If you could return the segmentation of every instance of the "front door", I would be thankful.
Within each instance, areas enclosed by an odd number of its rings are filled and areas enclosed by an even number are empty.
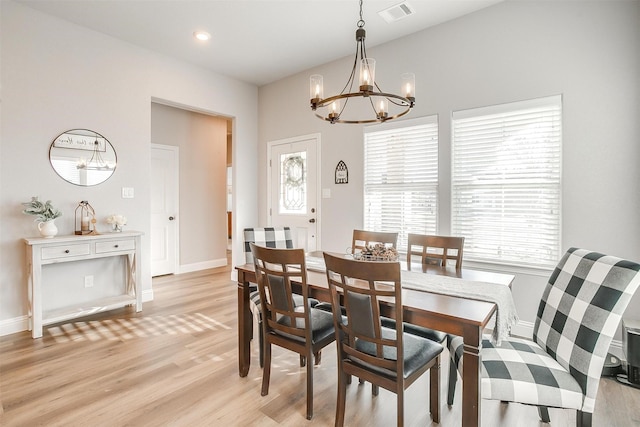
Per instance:
[[[318,172],[320,138],[319,134],[269,142],[269,220],[271,226],[287,226],[291,228],[295,248],[304,248],[307,252],[317,250],[320,245],[319,239],[320,225],[318,191],[320,176]]]

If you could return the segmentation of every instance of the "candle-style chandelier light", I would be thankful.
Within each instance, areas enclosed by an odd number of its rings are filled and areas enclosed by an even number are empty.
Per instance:
[[[356,38],[356,51],[352,70],[347,82],[340,94],[323,98],[323,76],[317,74],[310,76],[310,87],[311,107],[317,117],[332,123],[363,124],[388,121],[403,116],[408,113],[415,103],[415,76],[412,72],[402,74],[401,95],[383,92],[375,81],[375,60],[367,57],[366,52],[363,14],[362,9],[364,1],[360,0],[360,18],[357,23]],[[372,108],[374,118],[357,119],[347,116],[345,112],[348,103],[351,98],[359,98]],[[353,91],[356,75],[356,69],[358,65],[359,91]],[[357,112],[368,111],[368,108],[360,107]]]

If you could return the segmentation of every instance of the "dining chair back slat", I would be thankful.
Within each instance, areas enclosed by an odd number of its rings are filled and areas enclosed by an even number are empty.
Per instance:
[[[411,270],[411,263],[414,256],[420,257],[422,264],[431,264],[443,266],[447,266],[450,260],[455,261],[455,268],[459,270],[462,266],[464,243],[464,237],[413,234],[408,234],[407,259],[407,268]]]
[[[379,243],[384,245],[387,247],[397,248],[398,232],[379,232],[363,230],[353,230],[353,233],[351,249],[353,254],[360,252],[368,247]]]

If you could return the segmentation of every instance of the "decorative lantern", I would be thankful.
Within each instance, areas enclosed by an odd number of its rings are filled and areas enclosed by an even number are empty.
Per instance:
[[[96,221],[95,216],[95,211],[88,201],[81,201],[75,210],[75,235],[93,235],[98,234],[95,228]]]

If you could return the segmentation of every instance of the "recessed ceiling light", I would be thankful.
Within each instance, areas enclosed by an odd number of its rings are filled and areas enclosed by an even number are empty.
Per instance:
[[[193,33],[193,34],[196,39],[202,41],[208,41],[211,37],[212,36],[208,33],[204,31],[197,31]]]

